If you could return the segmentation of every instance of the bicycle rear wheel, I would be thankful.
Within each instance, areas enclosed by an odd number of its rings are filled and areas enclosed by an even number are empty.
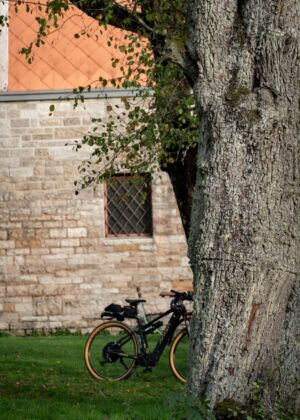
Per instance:
[[[177,379],[186,384],[187,380],[188,357],[189,343],[189,338],[188,333],[186,328],[181,330],[175,338],[171,346],[169,355],[170,367],[173,373]]]
[[[132,374],[136,364],[136,358],[138,351],[138,343],[135,335],[131,329],[125,324],[115,321],[109,321],[95,328],[89,336],[85,346],[84,357],[86,366],[89,372],[95,379],[102,380],[112,380],[116,381],[126,379]]]

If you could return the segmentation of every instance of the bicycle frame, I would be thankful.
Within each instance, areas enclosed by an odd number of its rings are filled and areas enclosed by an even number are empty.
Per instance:
[[[141,351],[143,356],[147,355],[146,356],[151,359],[151,365],[156,364],[159,360],[162,353],[166,346],[171,343],[172,338],[176,329],[181,322],[184,321],[182,314],[171,309],[167,310],[167,311],[145,324],[142,324],[141,320],[137,317],[138,327],[133,331],[140,337],[141,345]],[[173,313],[165,328],[160,337],[153,351],[149,353],[148,350],[148,346],[147,335],[153,332],[160,327],[155,327],[155,323],[171,313]]]

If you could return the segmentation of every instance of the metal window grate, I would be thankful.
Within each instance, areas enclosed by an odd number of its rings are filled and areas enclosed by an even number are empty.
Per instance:
[[[106,219],[106,234],[116,236],[152,236],[152,217],[151,194],[151,183],[149,177],[145,176],[136,178],[138,177],[124,175],[113,176],[110,182],[106,184],[106,189],[105,193],[106,201],[105,207]]]

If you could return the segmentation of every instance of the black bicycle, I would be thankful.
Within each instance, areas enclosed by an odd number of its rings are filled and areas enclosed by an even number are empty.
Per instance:
[[[172,372],[181,382],[186,382],[187,370],[187,361],[189,334],[189,321],[191,313],[187,311],[183,301],[193,301],[192,292],[181,292],[173,290],[169,293],[162,293],[161,296],[168,296],[172,297],[170,309],[146,323],[139,314],[138,305],[147,301],[140,299],[127,299],[128,306],[113,304],[108,305],[100,317],[109,320],[95,328],[89,336],[85,346],[84,356],[87,369],[94,378],[100,380],[112,380],[116,381],[128,378],[137,366],[141,366],[150,371],[158,362],[162,353],[166,346],[170,345],[169,361]],[[169,315],[172,314],[163,331],[156,335],[158,339],[153,351],[149,351],[148,336],[158,330],[164,325],[161,319]],[[126,318],[136,320],[136,327],[132,328],[123,322]],[[172,341],[176,329],[182,324],[182,328]]]

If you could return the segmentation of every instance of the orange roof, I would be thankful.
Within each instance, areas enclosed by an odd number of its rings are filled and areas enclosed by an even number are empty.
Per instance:
[[[121,72],[111,66],[111,58],[117,58],[124,62],[125,58],[119,50],[107,45],[108,38],[112,36],[120,42],[124,41],[125,32],[110,26],[105,30],[99,26],[97,21],[89,17],[74,6],[69,9],[61,20],[59,30],[53,28],[45,40],[45,45],[33,48],[34,60],[30,65],[24,55],[19,53],[21,48],[28,47],[29,43],[35,40],[38,26],[35,17],[43,15],[36,6],[31,6],[31,12],[27,12],[25,6],[20,6],[17,14],[14,9],[14,5],[10,5],[9,38],[9,77],[8,91],[21,90],[71,89],[81,86],[86,86],[90,84],[95,87],[99,87],[99,77],[109,80],[121,76]],[[84,31],[88,34],[75,39],[74,35]]]

